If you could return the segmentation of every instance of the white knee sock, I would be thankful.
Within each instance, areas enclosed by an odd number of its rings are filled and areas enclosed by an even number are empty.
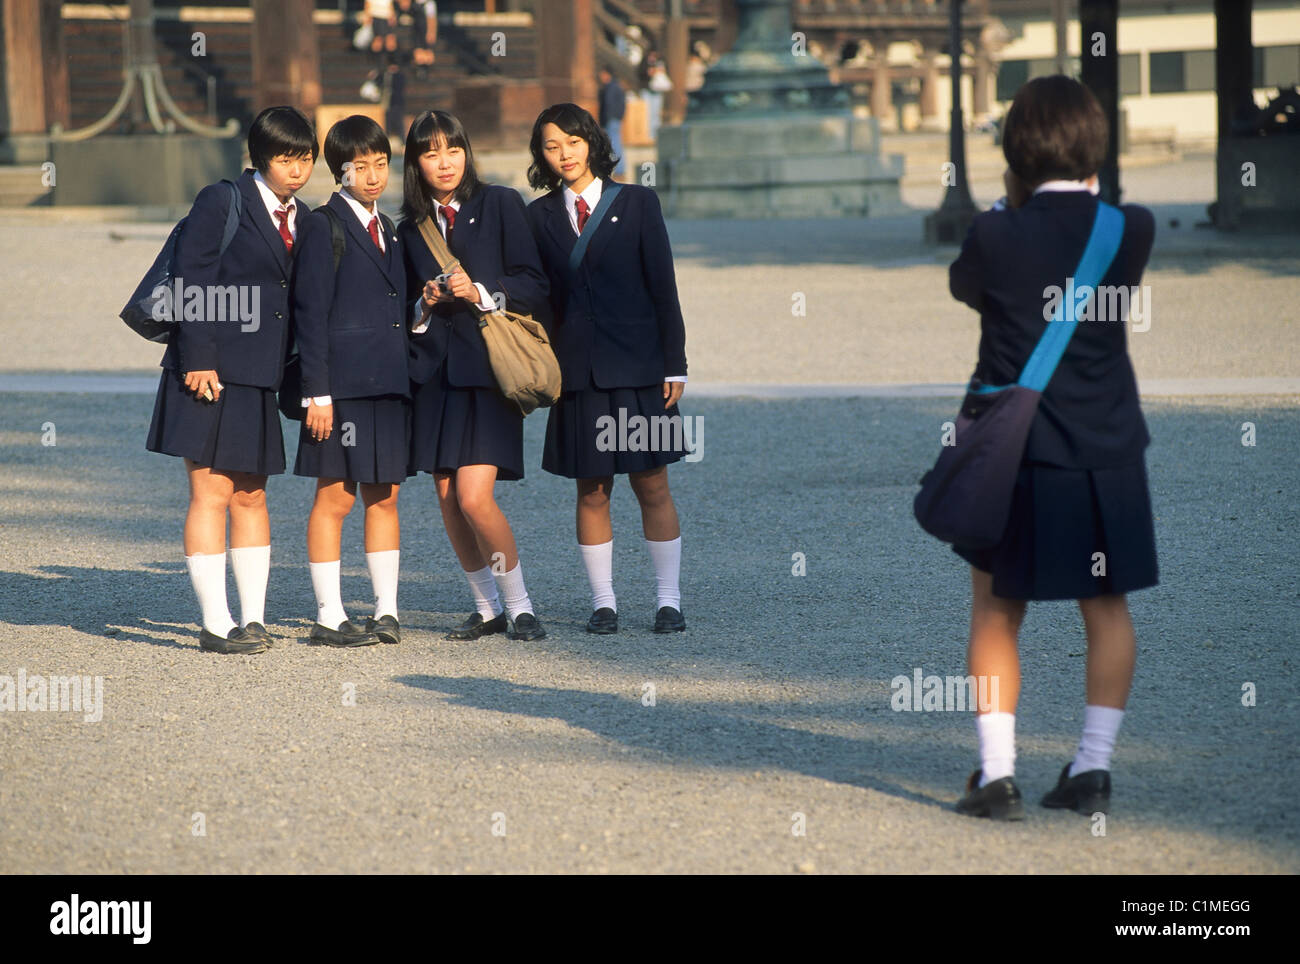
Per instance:
[[[216,554],[196,554],[185,557],[192,584],[201,608],[203,628],[224,639],[236,625],[229,611],[226,580],[226,552]]]
[[[502,609],[497,584],[490,566],[486,566],[474,572],[466,571],[465,575],[470,585],[477,611],[485,621],[490,621],[501,613]]]
[[[330,629],[337,629],[347,618],[341,600],[340,573],[340,560],[325,562],[309,563],[312,584],[318,608],[317,622]]]
[[[587,574],[593,598],[592,606],[593,610],[607,608],[617,610],[612,578],[612,540],[605,543],[596,545],[578,545]]]
[[[231,547],[230,552],[231,566],[233,570],[241,607],[241,627],[251,622],[265,623],[264,609],[270,562],[270,545],[250,547]]]
[[[655,567],[657,588],[657,609],[667,606],[680,610],[681,604],[679,580],[682,541],[680,536],[672,540],[659,542],[646,540]]]
[[[521,564],[517,563],[513,570],[494,577],[496,581],[507,612],[511,620],[523,613],[532,613],[533,609],[527,592],[522,574]]]
[[[980,786],[1005,777],[1014,776],[1015,747],[1014,742],[1015,714],[1002,712],[979,714],[976,718],[982,771]]]
[[[1081,739],[1068,776],[1093,770],[1109,770],[1116,737],[1124,715],[1124,710],[1098,705],[1086,705],[1085,710],[1085,720]]]
[[[397,591],[399,579],[399,567],[400,549],[366,553],[367,564],[375,596],[375,607],[374,616],[376,620],[385,615],[397,618]]]

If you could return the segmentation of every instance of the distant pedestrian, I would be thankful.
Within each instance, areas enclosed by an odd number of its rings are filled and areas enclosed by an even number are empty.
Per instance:
[[[1125,594],[1157,584],[1157,561],[1144,451],[1149,441],[1127,345],[1125,319],[1079,322],[1041,397],[1015,484],[1009,521],[999,545],[985,551],[953,547],[971,566],[973,596],[968,661],[971,676],[997,681],[995,706],[983,707],[976,719],[981,762],[957,807],[963,814],[1019,820],[1024,812],[1014,776],[1014,726],[1020,684],[1018,633],[1028,600],[1078,600],[1087,639],[1085,719],[1079,749],[1041,805],[1092,814],[1109,810],[1111,757],[1135,670],[1136,642]],[[1006,209],[982,213],[975,220],[949,273],[952,295],[981,313],[979,358],[966,404],[1016,380],[1049,325],[1048,291],[1073,275],[1098,217],[1097,174],[1107,149],[1107,120],[1092,93],[1071,78],[1053,76],[1033,80],[1019,90],[1007,115],[1003,150],[1008,162]],[[1101,283],[1135,290],[1148,260],[1154,237],[1154,216],[1144,207],[1124,205],[1121,243]]]
[[[625,169],[621,132],[626,106],[626,95],[620,83],[608,68],[602,68],[599,73],[600,84],[599,97],[599,124],[608,137],[615,161],[612,175],[624,174]]]

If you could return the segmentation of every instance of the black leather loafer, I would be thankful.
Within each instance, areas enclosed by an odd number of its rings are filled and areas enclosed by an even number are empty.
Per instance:
[[[616,633],[618,628],[617,613],[613,608],[603,607],[594,611],[586,624],[586,632],[594,634],[608,635]]]
[[[659,609],[655,617],[654,632],[659,633],[681,632],[687,628],[683,615],[679,610],[672,607],[665,606]]]
[[[382,642],[388,644],[398,644],[400,640],[400,626],[396,617],[389,615],[385,615],[376,620],[368,617],[365,627],[365,632],[377,635]]]
[[[451,640],[472,640],[487,635],[506,632],[508,625],[508,618],[504,612],[487,621],[480,613],[476,612],[469,616],[461,626],[448,632],[444,638]]]
[[[508,638],[515,640],[537,640],[545,637],[546,633],[533,613],[521,613],[515,618],[512,630],[508,634]]]
[[[337,630],[329,628],[319,623],[314,624],[310,633],[310,641],[315,644],[320,644],[338,647],[356,647],[372,645],[380,642],[379,636],[356,626],[349,621],[344,621]]]
[[[254,621],[247,624],[243,627],[244,632],[253,637],[262,640],[268,649],[274,647],[274,639],[264,625],[259,622]]]
[[[1018,787],[1012,777],[999,778],[980,788],[979,783],[982,771],[977,768],[967,782],[967,794],[955,804],[957,812],[972,816],[1005,821],[1024,820],[1023,800]]]
[[[243,628],[236,626],[223,638],[205,629],[201,630],[199,642],[201,650],[226,654],[251,654],[263,652],[267,647],[267,643],[262,639],[250,634]]]
[[[1042,798],[1041,806],[1049,808],[1071,809],[1088,816],[1098,812],[1108,813],[1111,789],[1110,772],[1103,770],[1093,770],[1082,772],[1070,778],[1069,771],[1071,764],[1067,764],[1062,771],[1056,787]]]

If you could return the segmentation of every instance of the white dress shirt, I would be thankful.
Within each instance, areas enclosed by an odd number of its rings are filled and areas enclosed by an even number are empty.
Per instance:
[[[600,200],[603,190],[603,181],[599,178],[593,178],[592,182],[580,194],[576,193],[567,185],[563,188],[563,197],[570,224],[576,236],[581,233],[578,229],[578,214],[576,205],[578,197],[582,197],[587,204],[588,212],[588,218],[593,213]],[[688,382],[687,376],[668,376],[664,377],[664,382]]]
[[[292,195],[286,205],[282,203],[263,177],[260,171],[255,171],[253,178],[262,199],[271,218],[271,222],[278,232],[279,226],[278,212],[287,206],[288,212],[287,225],[291,236],[296,240],[296,222],[297,204]]]

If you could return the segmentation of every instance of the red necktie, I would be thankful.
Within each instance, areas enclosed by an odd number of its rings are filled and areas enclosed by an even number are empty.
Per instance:
[[[287,251],[291,252],[294,242],[293,237],[288,227],[288,218],[292,209],[291,206],[283,206],[275,212],[279,225],[279,233],[283,240]]]
[[[590,214],[588,205],[584,198],[580,196],[576,199],[577,221],[578,233],[581,234]]]
[[[450,206],[441,206],[441,212],[446,225],[445,234],[445,238],[449,244],[451,240],[456,218],[456,210]]]
[[[368,225],[369,234],[378,249],[383,250],[379,237],[378,228],[379,220],[377,216],[371,218],[371,220]]]

